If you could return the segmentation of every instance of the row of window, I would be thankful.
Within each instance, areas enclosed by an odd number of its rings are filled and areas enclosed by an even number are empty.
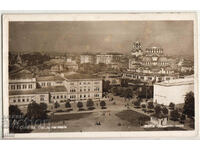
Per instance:
[[[142,76],[137,76],[126,74],[126,77],[132,78],[137,79],[135,78],[140,79],[144,79],[146,77]],[[149,80],[155,79],[152,77],[147,77],[148,81]],[[160,77],[156,78],[159,80],[162,80],[162,78]],[[170,80],[170,77],[166,77],[166,80]]]
[[[87,92],[88,91],[89,93],[90,89],[80,89],[80,92]],[[100,91],[100,88],[96,87],[95,86],[94,91]],[[76,89],[70,89],[70,92],[76,92]]]
[[[47,86],[45,85],[50,86],[51,86],[51,82],[47,82],[46,84],[46,82],[42,82],[41,85],[42,86]]]
[[[14,98],[13,103],[20,102],[28,102],[33,101],[33,99],[25,98],[27,99],[23,98],[22,99],[18,98],[20,99],[15,99]]]
[[[26,102],[30,102],[35,100],[32,98],[16,98],[18,99],[13,99],[13,103],[19,102],[17,103],[24,102],[22,103]],[[45,97],[41,96],[40,99],[41,102],[45,101]]]
[[[65,95],[60,95],[54,96],[56,95],[52,96],[50,96],[54,99],[60,99],[67,98],[67,96]]]
[[[33,85],[31,84],[20,84],[16,85],[10,85],[11,90],[20,89],[32,89],[33,87]]]
[[[90,85],[92,83],[90,82],[81,82],[78,84],[83,85]],[[76,83],[72,82],[71,81],[70,85],[74,85]],[[100,84],[100,82],[96,81],[98,82],[94,82],[94,84]]]

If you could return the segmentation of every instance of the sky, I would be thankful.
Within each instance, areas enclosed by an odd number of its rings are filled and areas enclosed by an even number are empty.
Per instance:
[[[193,36],[193,21],[69,21],[61,22],[55,21],[57,22],[9,22],[9,50],[18,52],[23,51],[28,51],[32,52],[36,51],[49,52],[53,51],[56,52],[81,52],[79,53],[88,52],[111,52],[130,53],[133,46],[133,42],[140,41],[143,49],[154,46],[163,48],[165,54],[170,55],[179,55],[179,54],[192,56],[194,55]]]

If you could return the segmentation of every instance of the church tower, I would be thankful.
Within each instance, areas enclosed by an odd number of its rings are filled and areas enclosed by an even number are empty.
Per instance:
[[[133,43],[133,49],[131,50],[131,54],[132,56],[136,56],[137,57],[142,55],[143,54],[143,50],[141,48],[141,43],[138,41],[137,41]]]
[[[22,60],[20,54],[18,52],[16,63],[21,65],[22,64]]]

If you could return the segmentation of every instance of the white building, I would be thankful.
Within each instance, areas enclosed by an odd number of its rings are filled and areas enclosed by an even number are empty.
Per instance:
[[[29,90],[36,89],[36,78],[31,78],[29,79],[10,79],[9,82],[9,91],[13,91],[24,90]]]
[[[119,62],[119,61],[122,56],[122,54],[114,53],[108,53],[104,54],[100,54],[96,55],[96,64],[101,64],[99,63],[108,64],[106,65],[111,64],[118,62]]]
[[[178,79],[166,81],[154,84],[154,95],[153,99],[155,103],[156,102],[160,104],[169,105],[171,101],[172,102],[176,104],[184,103],[184,99],[186,94],[191,91],[194,92],[194,78],[195,77],[191,76],[183,79]]]
[[[80,55],[80,63],[82,64],[87,63],[91,63],[91,65],[94,61],[94,56],[90,54],[84,54]]]

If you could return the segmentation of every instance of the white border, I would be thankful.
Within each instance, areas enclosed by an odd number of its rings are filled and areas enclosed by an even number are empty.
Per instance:
[[[18,134],[14,134],[14,137],[12,137],[12,134],[9,134],[8,129],[3,128],[5,138],[23,138],[21,139],[30,138],[71,138],[69,139],[78,138],[180,138],[193,137],[197,136],[199,128],[198,111],[198,88],[197,83],[198,79],[197,68],[197,40],[198,36],[197,31],[197,17],[195,13],[174,13],[136,13],[122,14],[118,13],[110,14],[76,14],[17,14],[7,14],[3,15],[3,99],[3,112],[4,116],[8,116],[8,67],[8,49],[9,51],[8,44],[8,33],[9,29],[8,24],[9,21],[126,21],[154,21],[185,20],[194,20],[194,56],[195,80],[194,84],[195,88],[195,131],[151,131],[117,132],[84,132],[80,133],[76,132],[56,133],[36,133]]]

